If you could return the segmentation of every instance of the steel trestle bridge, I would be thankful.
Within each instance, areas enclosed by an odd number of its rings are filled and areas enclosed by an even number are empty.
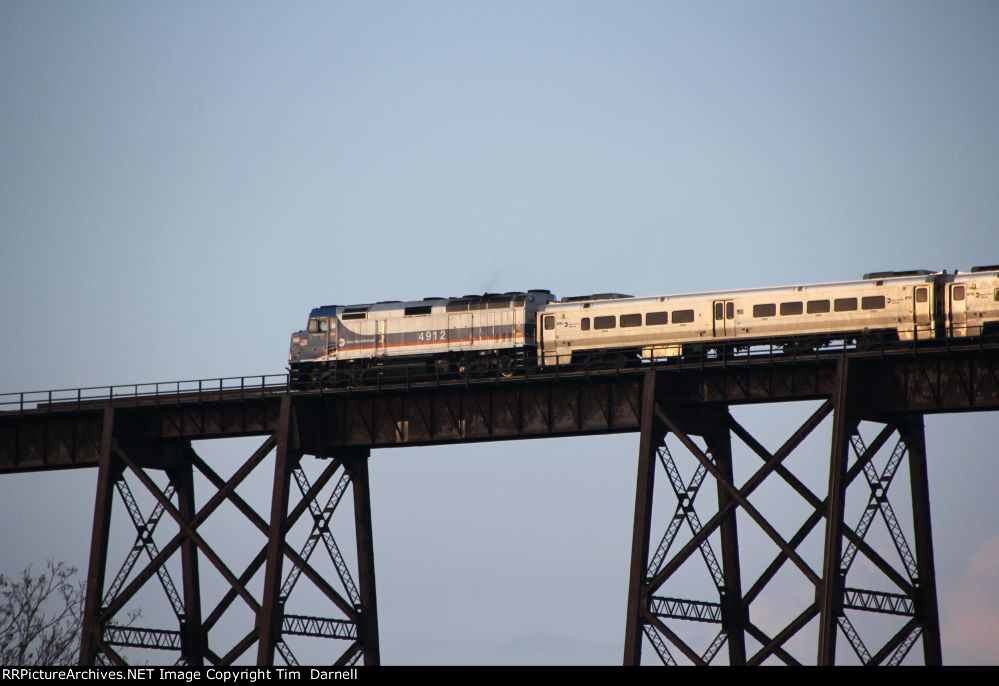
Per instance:
[[[724,650],[729,664],[798,663],[787,644],[806,626],[817,622],[816,663],[833,664],[846,644],[863,664],[898,664],[919,644],[925,664],[940,664],[941,654],[923,419],[925,414],[999,410],[999,341],[983,338],[972,343],[921,345],[892,342],[800,354],[773,346],[749,352],[721,348],[710,354],[659,363],[583,363],[551,370],[529,366],[514,376],[370,370],[363,386],[294,388],[285,375],[262,376],[0,395],[0,473],[88,467],[98,469],[80,659],[82,664],[124,664],[123,646],[162,650],[182,665],[230,664],[255,647],[257,664],[295,663],[294,636],[330,640],[334,664],[380,664],[368,463],[372,449],[639,431],[639,454],[623,660],[638,665],[644,648],[664,664],[711,664]],[[815,400],[818,408],[771,453],[729,411],[733,405]],[[197,531],[225,503],[232,504],[263,537],[259,552],[244,569],[232,569]],[[784,569],[795,570],[814,590],[814,598],[781,630],[764,631],[753,612],[754,603]],[[751,502],[754,490],[778,479],[800,497],[808,514],[789,539]],[[789,467],[788,459],[827,417],[832,421],[827,483],[816,493]],[[149,582],[162,586],[177,621],[171,629],[135,627],[122,620],[123,608]],[[227,480],[195,451],[192,440],[259,436],[263,442]],[[757,578],[742,578],[739,526],[749,521],[773,543],[773,560]],[[259,513],[235,491],[271,452],[275,455],[269,512]],[[115,493],[135,530],[135,543],[113,577],[107,565]],[[681,599],[669,590],[679,569],[702,560],[709,597]],[[238,641],[222,646],[213,629],[238,600],[254,618]],[[329,602],[306,616],[285,611],[287,602],[302,576]],[[199,570],[207,561],[229,587],[214,607],[203,604]],[[858,619],[872,613],[894,618],[896,628],[888,638],[865,635]],[[849,572],[861,558],[882,577],[882,588],[863,588],[850,584]],[[755,458],[750,477],[740,482],[734,478],[732,443],[742,444]],[[353,531],[333,531],[331,518],[349,489],[353,503]],[[865,539],[881,519],[898,556],[886,557]],[[889,498],[889,488],[911,502],[911,526],[903,526]],[[286,535],[306,515],[313,523],[306,543],[293,548]],[[714,640],[697,647],[684,632],[692,624],[714,626]],[[859,518],[847,517],[846,497],[850,488],[869,494]],[[810,561],[801,544],[814,532],[823,532],[821,562]],[[653,508],[657,477],[676,508],[669,514]],[[196,471],[215,489],[197,508],[193,486]],[[310,559],[322,548],[336,575],[320,574]],[[156,504],[144,514],[131,488],[136,483]],[[303,467],[307,459],[322,459],[322,473],[311,482]],[[152,534],[164,519],[172,523],[173,536],[159,543]],[[348,559],[336,540],[351,534],[357,559]],[[181,579],[175,583],[165,563],[180,557]],[[263,592],[251,593],[250,580],[263,569]],[[903,466],[909,479],[893,479]]]

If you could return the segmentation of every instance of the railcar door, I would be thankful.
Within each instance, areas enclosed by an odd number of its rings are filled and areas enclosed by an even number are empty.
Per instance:
[[[734,317],[735,311],[734,300],[716,300],[713,304],[713,336],[723,338],[730,338],[736,336],[736,330]]]
[[[932,299],[930,298],[929,285],[923,285],[914,287],[913,308],[914,338],[918,340],[925,339],[933,337],[932,318]]]
[[[950,284],[949,308],[950,314],[950,330],[951,336],[960,337],[967,336],[967,318],[966,295],[966,288],[964,284]]]

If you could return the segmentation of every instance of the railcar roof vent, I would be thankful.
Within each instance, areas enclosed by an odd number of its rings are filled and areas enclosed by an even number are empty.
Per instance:
[[[984,265],[980,266],[975,266],[970,269],[972,273],[988,272],[995,271],[999,271],[999,265]]]
[[[599,300],[606,300],[628,298],[634,297],[630,295],[617,293],[600,293],[598,294],[576,296],[570,296],[562,298],[560,302],[566,303]]]
[[[921,269],[916,270],[894,271],[883,271],[868,273],[863,275],[863,280],[871,280],[895,277],[916,276],[925,276],[934,273],[929,270]]]

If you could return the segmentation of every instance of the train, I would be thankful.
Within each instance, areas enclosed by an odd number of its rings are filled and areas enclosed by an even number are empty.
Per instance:
[[[952,272],[924,270],[874,272],[853,281],[644,297],[605,293],[559,298],[545,289],[451,297],[430,297],[415,301],[389,301],[345,306],[331,305],[312,309],[305,329],[292,333],[288,359],[292,381],[300,386],[315,383],[361,383],[371,371],[397,368],[440,375],[493,373],[508,378],[528,367],[558,368],[581,363],[638,365],[715,354],[724,347],[728,355],[750,354],[761,346],[787,354],[817,351],[837,343],[842,347],[861,346],[875,340],[918,344],[945,339],[971,339],[999,332],[999,264]]]

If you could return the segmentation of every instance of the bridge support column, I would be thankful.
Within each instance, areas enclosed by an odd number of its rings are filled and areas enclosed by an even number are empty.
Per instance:
[[[355,531],[358,562],[360,606],[360,616],[358,622],[358,642],[365,665],[380,665],[380,655],[373,543],[368,465],[369,454],[367,450],[345,451],[342,458],[353,485]]]
[[[734,493],[728,411],[725,406],[713,406],[693,411],[661,401],[656,391],[656,374],[650,370],[644,380],[641,411],[639,461],[627,614],[624,662],[630,665],[640,664],[643,636],[649,641],[664,664],[677,664],[672,651],[677,650],[694,664],[709,664],[727,642],[729,664],[744,664],[746,660],[745,639],[746,608],[742,599],[738,538],[735,514],[736,497]],[[698,546],[718,599],[693,600],[654,596],[662,581],[657,581],[667,554],[684,524],[700,539]],[[677,503],[666,532],[650,559],[656,462],[662,465]],[[667,619],[688,620],[719,625],[719,630],[705,650],[696,650],[666,623]],[[708,472],[716,478],[719,515],[706,528],[702,525],[693,503]],[[672,433],[701,463],[689,481],[682,477],[665,439]],[[721,563],[715,553],[715,546],[706,536],[716,533],[721,546]],[[692,440],[691,435],[702,437],[703,449]],[[665,579],[676,570],[668,570]]]
[[[364,657],[365,664],[378,664],[379,658],[367,461],[368,451],[351,450],[331,459],[312,483],[306,473],[299,441],[300,423],[294,400],[288,395],[282,401],[280,425],[227,480],[220,476],[197,454],[189,441],[178,439],[133,438],[125,428],[129,424],[126,410],[107,410],[105,417],[80,654],[80,664],[126,664],[127,649],[137,648],[180,652],[178,664],[232,665],[256,644],[259,664],[273,664],[276,650],[287,665],[298,665],[290,638],[305,636],[345,641],[347,646],[325,654],[329,662],[349,666]],[[263,537],[263,547],[241,573],[231,570],[198,529],[225,502],[232,504]],[[177,628],[142,628],[131,625],[136,616],[117,623],[139,591],[156,576],[177,618]],[[117,491],[136,530],[136,539],[113,581],[104,589],[113,495]],[[352,484],[360,590],[330,530],[337,507]],[[276,457],[269,523],[235,490],[273,451]],[[239,640],[219,651],[209,634],[239,598],[255,617],[254,626]],[[199,566],[206,559],[231,586],[219,602],[203,617]],[[302,603],[307,613],[294,613],[288,599],[302,576],[333,605],[340,617],[317,616],[315,596]],[[317,547],[325,547],[342,590],[338,590],[308,562]],[[294,549],[289,543],[295,524],[307,512],[313,519],[306,541]],[[217,489],[198,509],[194,497],[194,470]],[[165,564],[179,550],[183,587],[179,591]],[[165,515],[177,532],[160,547],[154,536]],[[264,590],[258,599],[248,584],[263,567],[265,571]],[[135,498],[126,476],[141,483],[145,498]],[[302,497],[289,511],[292,483]],[[153,511],[146,517],[141,502],[153,498]],[[137,564],[143,555],[149,560],[145,567]],[[323,498],[324,490],[332,482],[332,492]],[[311,657],[309,663],[320,663],[323,658]]]
[[[917,415],[908,417],[899,423],[899,432],[909,451],[909,467],[917,567],[915,612],[922,630],[925,665],[942,665],[942,654],[930,512],[929,487],[923,418]]]
[[[287,528],[289,495],[293,470],[297,469],[302,455],[299,449],[293,428],[295,418],[292,398],[286,395],[282,400],[276,442],[276,454],[272,492],[270,523],[268,533],[265,574],[263,595],[257,617],[257,625],[259,633],[257,647],[257,665],[273,665],[275,648],[281,639],[281,632],[284,615],[284,602],[288,599],[280,596],[282,565],[285,556],[284,549]]]
[[[756,665],[772,659],[799,665],[802,629],[817,620],[817,663],[832,664],[838,660],[837,645],[841,635],[862,664],[901,664],[919,638],[923,639],[923,660],[928,664],[940,663],[940,643],[922,418],[917,415],[861,416],[856,399],[868,395],[863,368],[841,359],[833,392],[794,432],[776,452],[771,453],[721,405],[671,402],[651,371],[646,376],[642,395],[640,448],[624,656],[625,664],[640,664],[643,642],[648,641],[663,664],[710,664],[728,642],[728,663]],[[750,610],[787,562],[792,564],[814,590],[813,601],[804,604],[787,625],[763,628],[755,622]],[[826,497],[818,497],[784,462],[828,416],[833,415]],[[805,522],[787,539],[783,534],[787,522],[770,520],[752,504],[752,495],[761,484],[775,475],[807,504]],[[736,511],[764,534],[777,549],[776,556],[746,591],[742,586]],[[679,584],[673,578],[699,553],[718,598],[682,598],[661,589]],[[896,473],[908,465],[913,515],[911,534],[899,523],[887,495]],[[763,463],[739,485],[733,478],[731,435]],[[898,554],[897,563],[885,559],[865,539],[879,514]],[[661,464],[676,503],[668,519],[654,508],[656,461]],[[717,482],[718,507],[703,523],[694,502],[708,476]],[[851,587],[846,579],[857,558],[867,566],[865,579],[879,575],[888,589],[869,590]],[[865,509],[851,514],[846,497],[850,485],[862,475],[870,493]],[[719,631],[707,647],[695,648],[691,623],[719,625]],[[801,546],[825,519],[824,551],[818,561]],[[872,613],[894,616],[897,627],[888,631],[866,618]],[[694,457],[693,475],[686,479],[675,455]],[[881,449],[894,444],[883,469],[873,465]],[[654,525],[665,520],[665,530],[657,547],[652,547]],[[881,425],[868,445],[861,435],[868,424]],[[877,641],[878,650],[869,650],[861,635]],[[690,574],[683,576],[684,588],[691,588]],[[721,545],[720,562],[714,551]]]
[[[104,589],[114,484],[121,476],[121,466],[113,452],[115,409],[107,408],[104,412],[90,553],[84,603],[81,644],[79,658],[80,665],[94,665],[101,648],[104,624],[101,616],[103,589]]]

